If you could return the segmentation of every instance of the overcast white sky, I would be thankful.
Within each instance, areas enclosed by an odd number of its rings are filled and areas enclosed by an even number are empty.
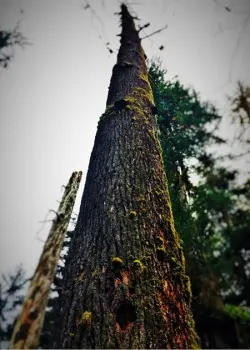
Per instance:
[[[20,29],[33,45],[27,46],[25,50],[16,49],[14,59],[7,70],[0,70],[0,149],[1,161],[0,184],[0,245],[0,270],[6,272],[22,262],[29,276],[33,272],[38,261],[43,245],[37,238],[37,231],[41,230],[39,237],[45,241],[51,224],[48,224],[41,231],[42,222],[50,209],[56,210],[63,192],[61,186],[66,184],[72,172],[76,170],[83,170],[83,177],[75,209],[77,213],[82,193],[90,155],[93,145],[98,119],[104,111],[110,78],[119,46],[119,18],[113,14],[119,11],[119,1],[111,0],[89,0],[95,14],[90,9],[84,10],[85,0],[0,0],[0,24],[3,29],[12,29],[20,19]],[[142,0],[130,2],[134,10],[142,20],[140,25],[150,22],[151,26],[142,34],[143,36],[168,24],[168,29],[148,39],[143,40],[143,46],[148,57],[159,56],[168,72],[168,77],[173,78],[176,74],[185,86],[191,86],[201,93],[201,99],[213,101],[225,116],[225,126],[228,120],[226,114],[228,107],[226,96],[234,91],[237,79],[250,84],[250,72],[249,68],[250,56],[250,0],[229,1],[217,0]],[[106,46],[107,41],[114,53],[110,54]],[[229,135],[229,128],[224,127],[222,132]],[[159,50],[159,45],[164,45],[164,51]],[[225,5],[230,8],[231,12],[225,10]],[[47,219],[52,219],[54,215],[49,215]]]

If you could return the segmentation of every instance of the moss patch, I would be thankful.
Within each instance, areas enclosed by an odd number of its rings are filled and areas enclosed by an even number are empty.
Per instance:
[[[137,216],[137,212],[133,210],[132,210],[128,213],[128,217],[131,218],[131,219],[136,217]]]
[[[142,272],[145,268],[145,266],[139,259],[135,259],[133,262],[134,265],[139,267]]]
[[[85,311],[82,315],[78,323],[78,325],[87,325],[85,326],[90,327],[92,323],[92,312],[88,311]]]
[[[128,102],[127,108],[132,111],[136,113],[137,116],[144,117],[144,119],[146,115],[145,108],[145,104],[150,106],[155,103],[154,102],[153,97],[152,90],[148,88],[139,87],[135,87],[129,95],[124,98],[124,100]]]
[[[112,259],[112,263],[115,264],[122,264],[123,262],[123,260],[119,257],[115,257]]]

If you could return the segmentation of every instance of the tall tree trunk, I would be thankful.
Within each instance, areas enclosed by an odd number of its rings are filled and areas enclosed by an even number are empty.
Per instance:
[[[82,171],[73,173],[66,187],[54,221],[49,234],[35,272],[32,278],[23,307],[14,329],[9,347],[11,349],[31,349],[36,348],[39,344],[40,333],[43,324],[44,316],[51,285],[53,281],[57,264],[58,262],[64,239],[67,230],[74,205],[76,196],[82,176]]]
[[[63,295],[61,339],[54,347],[71,348],[191,348],[197,347],[197,339],[190,307],[191,292],[189,279],[186,275],[184,257],[179,241],[179,237],[175,230],[160,147],[157,136],[157,129],[152,91],[148,79],[145,57],[133,20],[125,5],[121,5],[122,24],[121,43],[117,63],[114,67],[110,85],[106,111],[101,117],[90,162],[78,220],[70,251],[71,258],[66,273],[65,289]]]

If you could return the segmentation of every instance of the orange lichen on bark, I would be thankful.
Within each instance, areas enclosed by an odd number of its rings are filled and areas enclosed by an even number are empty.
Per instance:
[[[134,323],[133,322],[129,322],[127,323],[125,328],[121,328],[121,327],[117,321],[115,324],[115,331],[118,333],[129,333],[133,327]]]
[[[127,271],[122,271],[121,274],[122,278],[122,282],[126,285],[128,286],[129,284],[129,272]]]
[[[114,284],[116,289],[117,287],[118,289],[118,285],[119,287],[122,283],[122,282],[119,278],[115,278]]]

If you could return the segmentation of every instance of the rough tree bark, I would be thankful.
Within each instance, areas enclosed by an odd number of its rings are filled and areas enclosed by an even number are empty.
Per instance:
[[[196,348],[198,342],[190,309],[191,292],[189,279],[185,272],[185,263],[178,235],[175,230],[161,152],[161,148],[158,141],[154,102],[151,88],[148,79],[145,57],[134,22],[125,5],[121,5],[122,26],[121,43],[117,63],[114,67],[109,90],[106,112],[100,118],[94,146],[91,157],[79,215],[70,251],[71,258],[67,268],[62,312],[61,339],[53,346],[65,348]]]
[[[22,310],[15,326],[9,346],[10,349],[29,349],[36,348],[39,344],[39,339],[42,326],[50,288],[54,278],[56,267],[58,262],[64,239],[67,230],[74,205],[76,196],[82,176],[82,171],[73,173],[66,187],[56,215],[56,219],[54,220],[37,267],[31,281],[23,306]]]

